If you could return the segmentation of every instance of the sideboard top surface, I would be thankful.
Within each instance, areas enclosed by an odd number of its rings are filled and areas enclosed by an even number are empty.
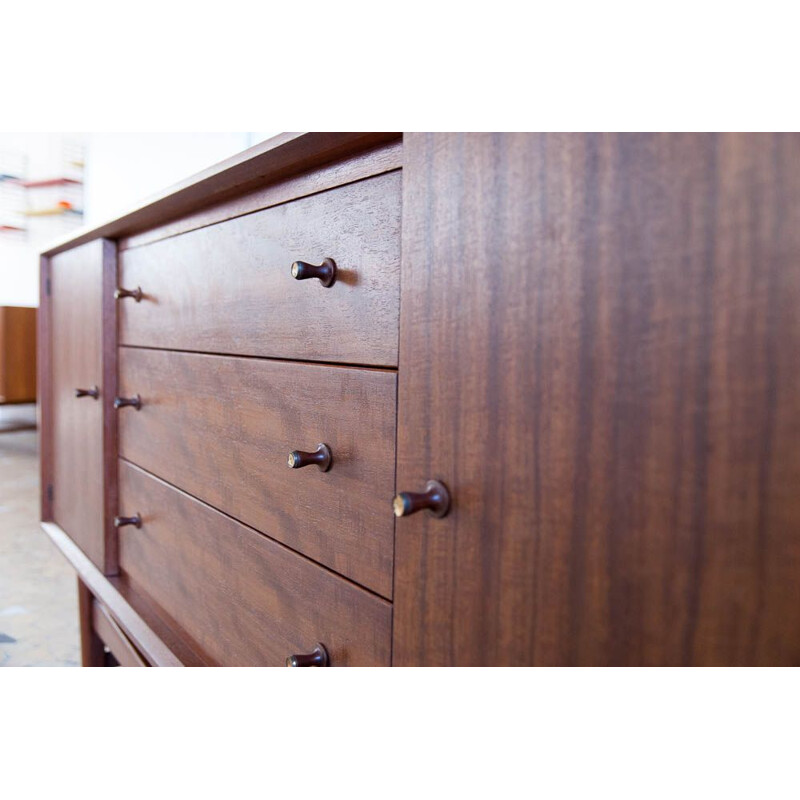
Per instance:
[[[56,242],[41,254],[50,256],[99,238],[114,239],[135,234],[247,192],[260,186],[278,182],[329,163],[401,139],[401,133],[282,133],[233,156],[186,179],[138,204],[127,213],[95,226],[85,227]]]

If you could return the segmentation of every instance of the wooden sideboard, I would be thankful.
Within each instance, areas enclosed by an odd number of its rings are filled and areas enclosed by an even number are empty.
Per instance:
[[[37,396],[36,379],[36,350],[37,312],[35,308],[8,306],[0,306],[0,404],[31,403],[35,402]]]
[[[283,134],[180,184],[116,220],[79,234],[43,253],[39,348],[43,526],[78,572],[83,658],[86,665],[800,665],[800,396],[800,137],[794,135],[340,134]]]

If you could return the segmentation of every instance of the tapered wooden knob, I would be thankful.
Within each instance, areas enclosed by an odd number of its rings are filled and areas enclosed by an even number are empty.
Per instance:
[[[141,396],[137,394],[133,397],[116,397],[114,401],[114,408],[117,409],[125,407],[132,407],[139,411],[142,406]]]
[[[427,483],[425,493],[402,492],[395,496],[393,503],[394,514],[398,517],[405,517],[422,510],[426,510],[436,517],[443,517],[448,513],[450,506],[450,496],[447,487],[439,481],[432,480]]]
[[[137,528],[141,528],[142,522],[142,517],[138,513],[131,517],[119,516],[114,517],[114,524],[116,528],[133,525]]]
[[[332,453],[329,447],[325,443],[320,443],[315,452],[293,451],[288,455],[288,466],[292,469],[299,469],[314,464],[318,466],[321,471],[326,472],[332,467]]]
[[[313,278],[318,278],[324,287],[328,288],[334,284],[336,277],[336,266],[334,260],[326,257],[320,266],[301,261],[297,261],[292,264],[291,273],[296,280],[305,280]]]
[[[133,290],[129,290],[121,287],[116,289],[114,295],[115,299],[132,298],[138,303],[143,298],[143,293],[140,286]]]
[[[285,661],[287,667],[324,667],[329,666],[329,657],[324,645],[318,643],[313,651],[308,654],[289,655]]]
[[[87,397],[91,397],[95,400],[99,398],[100,392],[99,387],[95,386],[90,389],[86,389],[78,388],[75,389],[75,398]]]

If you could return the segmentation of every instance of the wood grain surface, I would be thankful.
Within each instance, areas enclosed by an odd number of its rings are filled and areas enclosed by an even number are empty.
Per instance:
[[[800,665],[800,373],[800,137],[793,135],[407,135],[404,142],[404,221],[399,378],[398,489],[418,491],[430,477],[442,479],[453,492],[453,511],[440,521],[421,514],[397,522],[394,657],[395,664]]]
[[[103,241],[97,241],[52,257],[50,268],[51,362],[47,388],[52,409],[52,428],[44,433],[52,438],[53,518],[101,570],[105,570],[104,485],[103,473],[104,455],[103,407],[104,403],[102,333]],[[100,388],[100,399],[75,398],[75,388],[90,389],[95,386]]]
[[[165,480],[386,597],[391,597],[394,521],[390,506],[394,483],[395,453],[396,377],[394,371],[305,364],[171,352],[122,347],[119,353],[120,391],[123,396],[141,395],[142,409],[123,408],[118,411],[121,455]],[[333,467],[324,474],[315,466],[289,470],[286,459],[292,450],[313,451],[323,442],[333,450]]]
[[[133,596],[143,592],[165,612],[212,664],[239,666],[283,666],[288,655],[311,652],[318,641],[327,647],[333,666],[366,666],[389,665],[391,644],[391,605],[140,470],[124,461],[120,463],[120,503],[143,514],[142,528],[122,528],[120,542],[120,580]]]
[[[96,600],[92,600],[92,626],[95,633],[109,649],[121,667],[145,667],[149,666],[124,633],[116,621],[105,606]]]
[[[95,601],[86,585],[78,577],[77,582],[78,610],[81,646],[81,667],[102,667],[105,663],[105,655],[103,642],[96,633],[93,622],[93,606]]]
[[[145,296],[141,302],[120,302],[120,340],[121,344],[207,352],[393,366],[397,364],[400,240],[401,172],[395,171],[120,253],[120,284],[131,289],[140,286]],[[292,263],[299,260],[319,264],[328,256],[337,263],[337,282],[325,289],[318,280],[296,281],[291,274]]]
[[[102,352],[103,374],[102,381],[103,391],[101,400],[103,407],[103,461],[104,495],[103,523],[104,531],[104,570],[107,575],[116,575],[118,568],[118,533],[114,525],[114,518],[118,512],[117,482],[118,442],[117,414],[113,404],[117,393],[118,369],[118,331],[117,302],[114,295],[117,284],[117,247],[115,242],[102,240],[103,271],[102,306]]]

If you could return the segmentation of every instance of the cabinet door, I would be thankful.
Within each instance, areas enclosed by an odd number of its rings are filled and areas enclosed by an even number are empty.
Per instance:
[[[424,511],[398,521],[396,528],[394,650],[395,664],[800,664],[800,257],[800,137],[793,135],[411,135],[405,137],[397,489],[421,491],[428,479],[441,479],[452,490],[452,511],[440,520]]]
[[[43,517],[58,523],[100,569],[112,573],[115,566],[115,548],[108,491],[114,483],[107,468],[110,462],[108,449],[113,445],[113,400],[115,385],[113,342],[104,340],[104,315],[109,322],[106,338],[114,339],[113,296],[116,268],[114,243],[99,240],[53,256],[43,264],[43,302],[49,326],[45,332],[44,379],[42,419],[43,435]]]

